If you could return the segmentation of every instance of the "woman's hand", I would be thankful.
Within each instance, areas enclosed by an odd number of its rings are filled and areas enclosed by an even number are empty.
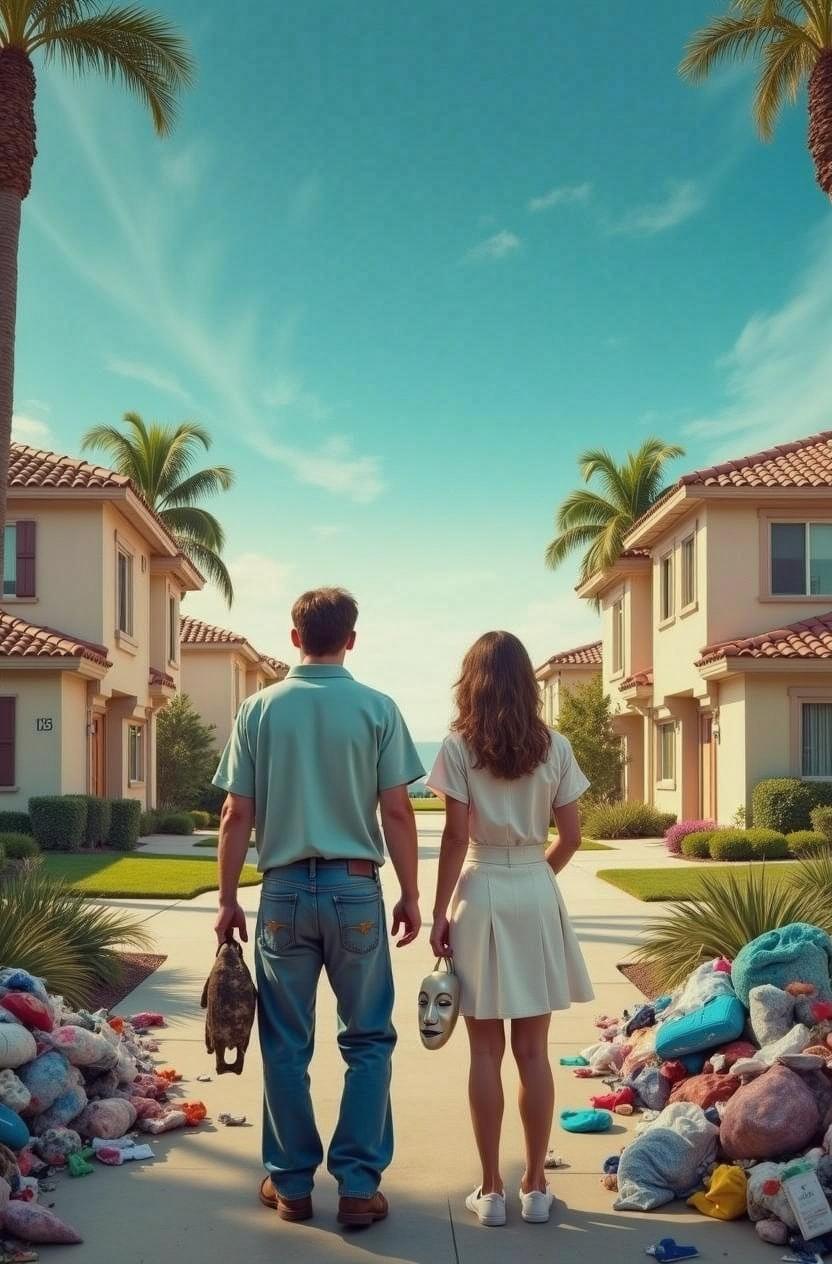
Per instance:
[[[453,956],[450,944],[450,924],[446,915],[435,917],[430,937],[431,948],[435,956],[439,958]]]

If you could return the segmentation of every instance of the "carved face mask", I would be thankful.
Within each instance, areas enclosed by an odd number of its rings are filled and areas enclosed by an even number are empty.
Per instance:
[[[458,1019],[460,1002],[460,984],[449,959],[438,960],[433,972],[426,976],[421,985],[418,998],[418,1016],[420,1036],[423,1046],[429,1049],[441,1048],[449,1040]]]

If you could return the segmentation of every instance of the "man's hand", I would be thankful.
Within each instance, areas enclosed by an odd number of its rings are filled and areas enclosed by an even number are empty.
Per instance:
[[[397,947],[406,946],[415,940],[421,927],[421,917],[418,900],[402,897],[395,906],[393,912],[392,932],[393,936],[397,935],[401,928],[405,933],[396,943]]]
[[[239,933],[240,939],[244,942],[248,941],[246,918],[245,912],[237,901],[229,904],[220,904],[214,929],[220,946],[232,935],[235,930]]]
[[[450,943],[450,926],[449,919],[445,915],[435,917],[430,937],[430,943],[432,951],[437,958],[450,958],[452,954]]]

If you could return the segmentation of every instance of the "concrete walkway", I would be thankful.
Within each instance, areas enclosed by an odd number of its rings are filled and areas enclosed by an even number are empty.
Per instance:
[[[200,992],[214,955],[214,894],[189,901],[130,901],[131,907],[144,909],[165,964],[118,1008],[126,1014],[150,1007],[168,1014],[160,1057],[185,1075],[182,1096],[204,1099],[213,1122],[154,1142],[156,1161],[117,1169],[96,1168],[95,1175],[76,1181],[63,1177],[50,1200],[85,1235],[84,1248],[50,1247],[47,1257],[56,1264],[82,1259],[88,1264],[166,1264],[183,1256],[223,1262],[237,1259],[259,1264],[287,1258],[294,1264],[387,1261],[396,1264],[495,1264],[558,1260],[564,1264],[644,1259],[645,1247],[665,1236],[698,1244],[703,1258],[743,1264],[767,1255],[748,1222],[724,1226],[679,1204],[645,1216],[612,1212],[612,1196],[598,1183],[602,1160],[625,1144],[633,1124],[624,1119],[606,1136],[572,1136],[554,1127],[552,1145],[570,1165],[550,1176],[558,1201],[549,1226],[528,1226],[521,1222],[515,1194],[522,1168],[522,1138],[515,1105],[516,1075],[509,1059],[505,1069],[507,1111],[504,1132],[504,1173],[509,1194],[509,1224],[504,1230],[482,1230],[463,1206],[478,1174],[466,1100],[466,1040],[461,1026],[446,1049],[429,1054],[420,1045],[416,1025],[416,988],[433,963],[425,937],[410,949],[393,950],[398,992],[396,1021],[400,1036],[393,1077],[398,1151],[384,1186],[391,1203],[390,1220],[367,1231],[344,1232],[335,1224],[336,1190],[324,1171],[315,1192],[316,1219],[302,1226],[287,1226],[257,1203],[261,1067],[256,1044],[248,1053],[244,1074],[197,1083],[195,1076],[215,1070],[204,1048]],[[633,1006],[640,998],[614,967],[639,937],[647,906],[595,878],[596,868],[621,864],[619,852],[581,852],[562,878],[562,886],[595,983],[597,1001],[553,1017],[551,1059],[576,1052],[594,1037],[593,1015]],[[343,1071],[335,1040],[334,1006],[326,985],[321,985],[317,1046],[312,1075],[322,1137],[329,1137],[335,1121]],[[424,912],[431,907],[442,821],[433,816],[419,819]],[[586,1105],[594,1086],[557,1066],[558,1107]],[[249,1126],[230,1130],[213,1121],[222,1110],[247,1114]],[[258,888],[241,892],[253,934]],[[388,865],[383,883],[391,906],[396,881]]]

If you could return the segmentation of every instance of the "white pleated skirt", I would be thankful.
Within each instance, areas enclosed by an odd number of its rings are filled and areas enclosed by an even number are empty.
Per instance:
[[[545,860],[545,849],[541,844],[503,847],[472,844],[455,892],[452,906],[450,939],[455,969],[461,981],[461,1014],[478,1019],[513,1019],[530,1017],[568,1008],[573,1003],[593,1000],[593,990],[577,937],[572,928],[554,872]]]

